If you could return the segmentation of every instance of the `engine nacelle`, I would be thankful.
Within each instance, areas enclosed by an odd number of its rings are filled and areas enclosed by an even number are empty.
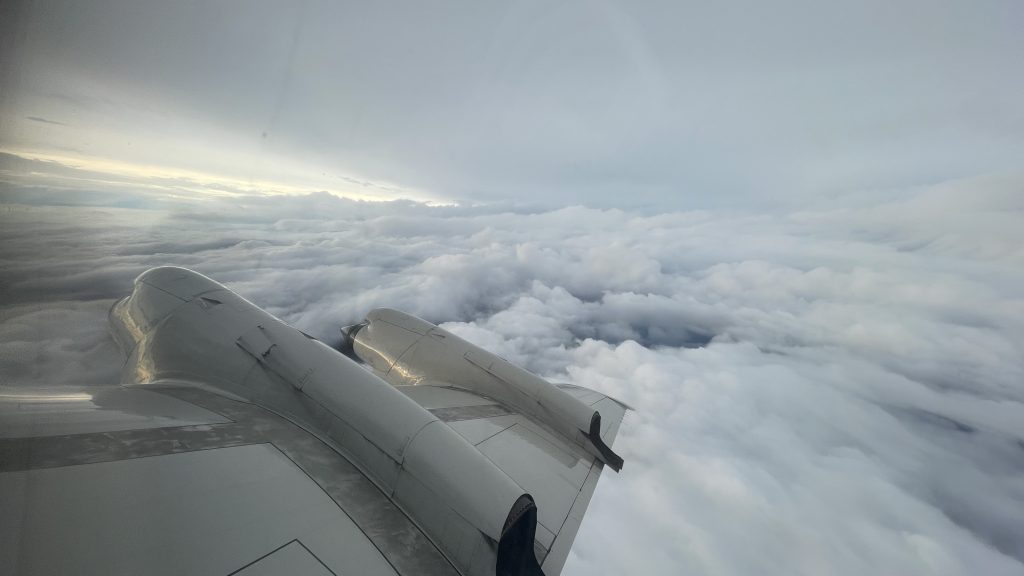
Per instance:
[[[364,322],[345,330],[346,335],[355,355],[373,368],[376,373],[394,385],[415,385],[435,383],[462,389],[494,399],[534,419],[578,445],[615,470],[621,470],[624,461],[600,438],[601,418],[600,413],[549,382],[435,325],[403,312],[383,308],[371,311]]]
[[[335,350],[289,326],[213,280],[184,268],[160,267],[138,276],[132,294],[114,305],[110,312],[111,328],[129,356],[121,376],[125,385],[198,386],[270,409],[305,427],[342,453],[418,524],[464,574],[537,574],[540,570],[534,551],[537,509],[531,496],[459,434],[401,392]]]

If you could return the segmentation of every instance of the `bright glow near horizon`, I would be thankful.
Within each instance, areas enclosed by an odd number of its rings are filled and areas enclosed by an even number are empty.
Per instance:
[[[82,186],[89,183],[105,185],[130,186],[161,191],[174,195],[189,193],[199,196],[234,196],[247,194],[270,195],[294,195],[327,192],[342,198],[366,201],[412,200],[434,205],[451,204],[442,199],[433,198],[416,191],[349,178],[340,186],[338,182],[341,178],[314,177],[309,175],[317,170],[308,166],[306,170],[289,166],[292,171],[278,171],[282,180],[248,179],[173,167],[131,163],[123,161],[60,153],[4,148],[0,148],[0,153],[10,154],[22,159],[36,162],[32,171],[21,174],[15,169],[9,176],[25,176],[67,181],[74,186]]]

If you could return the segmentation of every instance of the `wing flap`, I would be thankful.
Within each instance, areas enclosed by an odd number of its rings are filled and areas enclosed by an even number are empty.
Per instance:
[[[21,534],[16,545],[6,541],[3,549],[16,552],[8,556],[6,573],[29,574],[93,573],[98,574],[231,574],[246,566],[256,570],[255,559],[289,567],[284,573],[318,573],[309,569],[329,565],[339,569],[358,565],[360,574],[395,575],[394,571],[358,526],[308,477],[271,444],[255,444],[73,466],[0,473],[0,489],[4,503],[22,506],[21,514],[2,514],[0,534]],[[269,561],[265,555],[285,542],[303,542],[305,557],[295,548]]]

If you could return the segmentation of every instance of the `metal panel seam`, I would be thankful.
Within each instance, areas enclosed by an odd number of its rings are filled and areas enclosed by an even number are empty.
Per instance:
[[[324,493],[364,536],[394,571],[397,575],[403,575],[377,544],[356,520],[332,497],[330,493],[297,462],[283,450],[271,441],[270,445],[287,459],[307,477],[320,491]],[[319,558],[303,545],[310,554],[322,564]],[[335,572],[325,565],[325,566],[333,575]],[[295,541],[302,545],[296,538]],[[329,448],[329,445],[325,443]]]

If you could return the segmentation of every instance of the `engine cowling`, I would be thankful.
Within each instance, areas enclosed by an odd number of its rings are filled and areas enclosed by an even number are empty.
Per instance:
[[[397,310],[382,308],[371,311],[364,322],[348,329],[346,336],[354,354],[373,368],[376,373],[394,385],[415,385],[435,383],[462,389],[497,400],[534,419],[580,446],[616,471],[621,469],[624,461],[601,439],[601,414],[549,382],[429,322]]]

